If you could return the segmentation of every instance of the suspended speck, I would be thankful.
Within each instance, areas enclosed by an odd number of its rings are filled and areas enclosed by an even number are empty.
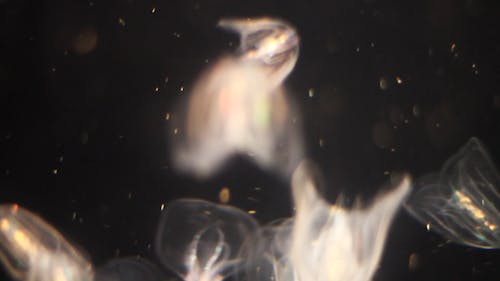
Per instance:
[[[165,120],[169,121],[170,119],[170,114],[168,111],[165,116]]]
[[[55,66],[54,68],[53,66],[51,69],[52,72],[55,72],[56,70]]]
[[[94,2],[92,1],[90,1],[89,4],[90,7],[93,7],[94,6]]]
[[[69,54],[68,50],[65,50],[63,53],[64,56],[67,56]]]
[[[56,175],[58,174],[58,169],[56,168],[57,169],[53,169],[52,172],[55,176]]]
[[[411,271],[415,271],[417,268],[419,264],[419,257],[417,253],[411,253],[408,260],[408,269]]]
[[[62,163],[64,159],[64,156],[60,156],[58,159],[59,163]]]
[[[256,210],[250,209],[252,210],[248,210],[248,214],[255,214],[256,212]]]
[[[431,225],[432,224],[428,223],[426,225],[426,230],[429,231],[430,231],[431,227]]]
[[[180,38],[181,36],[181,34],[176,32],[173,32],[172,35],[177,38]]]
[[[79,219],[79,223],[82,224],[84,220],[83,219],[81,216]]]
[[[440,123],[435,123],[435,127],[438,128],[440,127]]]
[[[184,87],[182,85],[180,88],[180,89],[181,94],[184,90]]]
[[[360,47],[356,47],[356,52],[360,53],[358,52],[360,52]]]
[[[395,152],[397,150],[395,148],[391,148],[390,151],[391,152]]]
[[[255,192],[256,191],[259,191],[263,188],[259,187],[254,187]]]
[[[160,207],[160,210],[163,211],[165,207],[165,205],[163,202]]]
[[[210,60],[206,59],[204,60],[205,64],[208,64],[210,62],[208,61]]]
[[[478,69],[477,64],[473,63],[472,66],[473,73],[474,75],[478,75],[479,74],[479,70]]]
[[[77,214],[78,213],[74,212],[72,214],[72,221],[76,220]]]
[[[164,83],[167,84],[169,80],[168,76],[167,75],[164,79]]]
[[[413,112],[414,117],[419,117],[420,115],[420,110],[418,106],[417,105],[413,105],[412,110],[412,114]]]
[[[375,47],[375,43],[373,42],[371,42],[370,45],[370,47],[374,48]]]
[[[385,77],[381,77],[379,80],[379,86],[381,90],[387,90],[388,88],[388,82],[386,78]]]
[[[315,92],[314,89],[315,88],[310,88],[308,91],[308,95],[310,98],[314,97]]]
[[[223,187],[222,187],[219,193],[218,198],[219,196],[219,201],[220,203],[227,204],[230,200],[230,191],[229,187],[225,186]]]
[[[132,198],[132,192],[129,192],[127,196],[129,200],[130,199]]]
[[[156,8],[154,6],[151,11],[152,15],[153,14],[156,12]]]
[[[322,147],[324,146],[324,141],[321,137],[319,140],[319,146]]]
[[[125,27],[126,25],[126,24],[125,20],[121,17],[118,18],[118,22],[121,26]]]
[[[384,171],[384,175],[387,175],[385,176],[390,175],[390,171]]]
[[[404,122],[406,124],[410,123],[409,122],[409,120],[408,119],[404,119],[403,123]]]
[[[403,82],[402,78],[398,76],[394,79],[396,79],[397,84],[402,84]]]
[[[450,50],[453,54],[454,53],[456,49],[456,45],[453,41],[450,46]]]
[[[154,91],[155,93],[159,92],[159,88],[157,85],[154,89]]]
[[[174,131],[173,132],[175,136],[178,132],[178,128],[174,128]]]

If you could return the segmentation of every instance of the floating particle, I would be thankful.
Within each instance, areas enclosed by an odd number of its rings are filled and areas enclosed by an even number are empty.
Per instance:
[[[178,128],[174,128],[174,131],[173,132],[175,136],[178,132]]]
[[[315,92],[314,88],[310,88],[308,91],[308,95],[310,98],[314,97],[315,93]]]
[[[153,15],[156,11],[156,7],[153,7],[151,11],[151,12]]]
[[[160,207],[160,210],[163,211],[165,207],[165,205],[163,202]]]
[[[248,210],[248,214],[256,214],[256,210],[250,209],[252,210]]]
[[[157,93],[159,92],[159,88],[157,85],[154,89],[154,92]]]
[[[121,17],[118,18],[118,22],[121,26],[125,27],[126,25],[126,24],[125,20]]]
[[[77,214],[78,213],[74,212],[72,214],[72,219],[73,221],[76,220],[77,216]]]
[[[453,54],[454,53],[456,49],[456,45],[453,41],[450,46],[450,50]]]
[[[418,105],[413,105],[412,110],[412,114],[413,112],[414,117],[419,117],[420,115],[420,107],[419,109]]]
[[[180,38],[181,36],[181,34],[176,32],[173,32],[172,35],[177,38]]]
[[[169,121],[171,116],[169,112],[167,112],[165,116],[165,120]]]
[[[321,137],[319,140],[319,146],[322,147],[324,146],[324,141]]]
[[[184,86],[181,86],[180,89],[181,94],[184,90]]]
[[[219,198],[219,202],[224,203],[222,204],[227,204],[230,200],[230,191],[229,187],[225,186],[223,187],[222,187],[220,191],[218,196]]]
[[[58,169],[56,168],[52,170],[52,173],[55,175],[59,174],[58,173]]]
[[[429,231],[430,231],[431,227],[431,225],[432,224],[428,223],[426,225],[426,230]]]
[[[419,262],[419,255],[416,253],[412,253],[409,255],[408,262],[408,268],[410,271],[414,271],[418,268]]]
[[[398,76],[397,75],[395,79],[398,85],[399,83],[401,85],[403,82],[402,78]]]
[[[381,77],[379,80],[379,88],[382,90],[387,90],[389,85],[389,84],[386,78],[385,77]]]
[[[132,192],[129,192],[127,196],[128,199],[130,200],[132,197]]]

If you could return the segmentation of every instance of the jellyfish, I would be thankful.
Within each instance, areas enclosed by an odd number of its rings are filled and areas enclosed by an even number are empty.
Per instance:
[[[156,238],[155,247],[160,263],[175,273],[185,281],[219,281],[237,272],[241,267],[245,258],[241,251],[243,243],[257,230],[257,223],[250,215],[237,208],[223,205],[218,205],[207,201],[191,199],[182,199],[171,202],[162,215],[160,221]]]
[[[41,218],[35,214],[14,204],[4,204],[0,206],[0,260],[6,270],[14,279],[26,281],[92,281],[94,275],[92,265],[87,258],[66,240],[60,233]]]
[[[156,265],[145,259],[140,257],[127,257],[123,258],[119,258],[113,259],[97,269],[96,272],[94,281],[158,281],[167,280],[165,274]]]
[[[232,155],[242,155],[251,159],[262,168],[276,171],[289,177],[302,156],[302,144],[299,119],[295,107],[286,94],[283,82],[295,66],[299,50],[299,38],[293,27],[283,21],[270,18],[256,18],[254,19],[223,19],[219,21],[218,27],[238,33],[240,37],[240,46],[234,54],[224,55],[201,74],[189,95],[188,99],[179,105],[177,116],[173,122],[177,133],[171,138],[173,163],[179,170],[189,172],[199,177],[205,177],[214,174]]]
[[[500,194],[498,190],[500,183],[500,177],[483,144],[476,138],[471,138],[462,148],[445,163],[439,174],[432,174],[422,177],[415,183],[416,189],[405,205],[406,210],[429,229],[449,240],[459,244],[480,248],[500,248]]]
[[[389,227],[396,212],[410,191],[410,179],[406,175],[394,189],[375,198],[372,204],[365,208],[358,206],[348,209],[339,204],[330,204],[317,193],[310,162],[303,161],[297,168],[292,177],[292,190],[295,207],[295,213],[293,217],[286,220],[280,224],[275,224],[262,230],[266,239],[260,241],[265,244],[255,249],[253,267],[249,266],[250,280],[271,281],[362,281],[371,280],[377,268],[384,246]]]

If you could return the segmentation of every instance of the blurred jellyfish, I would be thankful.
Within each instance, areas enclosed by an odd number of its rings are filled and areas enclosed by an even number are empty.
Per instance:
[[[292,179],[292,188],[295,207],[295,216],[281,224],[276,224],[261,230],[264,234],[259,237],[262,244],[259,248],[255,247],[253,266],[250,271],[250,280],[271,281],[362,281],[371,280],[380,260],[388,230],[392,220],[400,205],[410,191],[410,179],[406,175],[395,189],[379,197],[368,207],[363,209],[356,205],[351,211],[336,204],[332,205],[323,199],[316,191],[316,185],[313,181],[310,164],[306,162],[302,162],[294,173]]]
[[[125,258],[113,259],[97,269],[94,281],[162,281],[166,280],[165,275],[158,267],[143,258],[133,257],[129,257]]]
[[[224,19],[219,22],[219,27],[240,33],[240,46],[235,54],[223,56],[204,72],[197,81],[185,105],[180,107],[174,126],[179,129],[171,141],[173,146],[172,152],[174,165],[181,170],[188,171],[200,177],[208,176],[217,171],[227,158],[235,154],[247,155],[263,168],[271,168],[283,173],[288,177],[298,163],[302,155],[302,147],[299,130],[298,118],[294,107],[287,97],[282,85],[284,80],[295,66],[299,50],[299,38],[295,30],[285,22],[269,18],[255,19]]]
[[[220,205],[200,200],[183,199],[172,202],[163,213],[160,221],[155,246],[156,252],[162,264],[177,274],[186,281],[219,281],[234,273],[239,269],[245,258],[242,254],[241,249],[244,242],[258,228],[255,220],[246,213],[230,206]]]
[[[431,230],[454,242],[465,245],[482,248],[500,248],[500,194],[497,189],[500,185],[500,177],[484,146],[477,138],[471,138],[461,149],[446,162],[439,175],[428,175],[418,180],[415,185],[419,188],[411,196],[405,206],[408,212]]]
[[[93,280],[93,271],[91,263],[55,229],[42,219],[35,214],[16,205],[0,205],[0,259],[6,270],[14,279],[26,281],[89,281]]]

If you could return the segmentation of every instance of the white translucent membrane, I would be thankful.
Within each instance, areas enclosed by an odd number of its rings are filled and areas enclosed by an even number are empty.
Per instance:
[[[235,272],[246,258],[240,251],[242,247],[244,240],[257,230],[257,223],[250,215],[236,208],[223,205],[219,205],[205,201],[184,199],[174,201],[168,205],[161,217],[155,244],[156,252],[162,264],[177,274],[186,281],[219,281]]]
[[[89,281],[93,280],[93,272],[91,263],[68,242],[64,238],[59,232],[38,216],[16,205],[0,205],[0,260],[3,264],[6,270],[14,279],[26,281]]]
[[[133,257],[114,259],[110,261],[96,270],[95,281],[155,281],[174,280],[171,278],[167,279],[164,273],[156,266],[143,258]]]
[[[289,176],[302,157],[302,148],[299,119],[295,110],[286,94],[282,83],[296,64],[299,48],[299,37],[291,26],[279,20],[266,18],[256,19],[224,19],[219,22],[220,27],[238,32],[240,36],[240,49],[234,54],[223,56],[201,74],[187,98],[179,106],[171,121],[176,134],[171,138],[172,146],[173,164],[180,170],[202,177],[210,176],[219,169],[228,158],[237,154],[247,156],[252,159],[263,169],[274,169]]]
[[[500,184],[500,177],[483,144],[476,138],[471,138],[461,149],[446,162],[438,175],[428,175],[416,181],[416,189],[405,205],[406,209],[416,218],[430,229],[450,240],[460,244],[482,248],[500,248],[500,195],[498,191]]]
[[[260,247],[261,253],[255,253],[254,258],[256,263],[250,271],[250,280],[303,281],[360,281],[371,280],[377,268],[383,249],[388,230],[394,215],[410,190],[410,179],[406,175],[396,188],[389,192],[377,197],[371,205],[364,209],[357,206],[350,210],[345,209],[338,205],[329,204],[318,194],[307,163],[303,162],[297,169],[292,178],[293,195],[296,209],[295,217],[280,224],[266,228],[262,231],[261,240],[265,244]]]

